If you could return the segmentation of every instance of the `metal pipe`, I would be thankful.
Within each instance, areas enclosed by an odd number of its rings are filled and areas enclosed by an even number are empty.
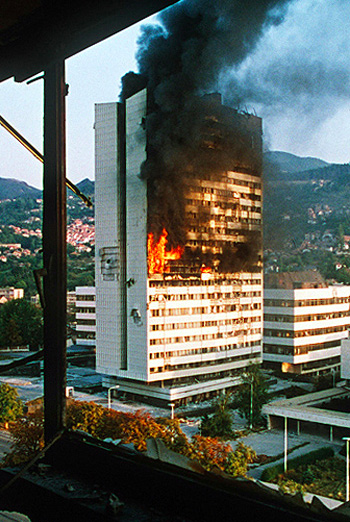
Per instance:
[[[0,115],[0,125],[12,135],[16,139],[37,159],[42,163],[44,163],[44,156],[27,140],[8,122]],[[80,191],[76,185],[66,178],[66,184],[69,189],[84,201],[85,204],[89,207],[93,206],[92,205],[91,199],[86,196]]]
[[[109,388],[108,389],[107,395],[108,397],[108,409],[111,409],[112,401],[112,390],[116,390],[119,389],[120,386],[118,385],[116,385]]]
[[[173,403],[168,403],[169,407],[170,405],[171,411],[171,420],[174,420],[174,412],[175,404]]]
[[[284,419],[284,471],[286,474],[287,470],[287,464],[288,446],[288,421],[286,416]]]
[[[349,442],[350,438],[348,437],[344,437],[341,439],[346,441],[346,502],[349,502],[350,498],[350,483],[349,485],[350,477],[350,472],[349,468],[350,464],[349,447]]]

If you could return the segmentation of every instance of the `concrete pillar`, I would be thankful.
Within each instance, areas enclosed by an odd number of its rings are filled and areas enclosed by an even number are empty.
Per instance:
[[[284,471],[286,474],[287,470],[287,464],[288,446],[288,420],[286,416],[284,419]]]

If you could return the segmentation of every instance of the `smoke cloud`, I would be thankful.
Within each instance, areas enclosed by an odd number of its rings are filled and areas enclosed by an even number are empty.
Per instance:
[[[221,91],[228,103],[234,103],[249,110],[253,108],[263,119],[273,146],[278,135],[279,148],[304,155],[308,155],[307,144],[310,144],[310,152],[314,155],[320,138],[319,133],[327,122],[350,101],[350,44],[348,36],[350,28],[350,3],[343,0],[301,0],[288,3],[284,19],[281,24],[268,27],[255,47],[240,63],[221,73],[220,78]],[[342,133],[338,131],[338,139],[329,134],[316,153],[323,157],[327,147],[329,151],[341,140]]]
[[[213,97],[203,97],[206,93],[219,92],[222,85],[222,77],[234,68],[238,68],[253,50],[266,30],[283,22],[288,2],[284,0],[221,0],[215,3],[210,0],[185,0],[162,12],[159,17],[159,25],[144,25],[138,44],[137,58],[139,74],[129,73],[124,77],[121,98],[125,99],[143,86],[147,86],[150,97],[146,125],[148,140],[147,160],[142,167],[141,176],[148,180],[149,202],[149,227],[157,238],[166,227],[170,246],[185,245],[187,224],[184,209],[184,186],[186,179],[199,169],[201,173],[227,170],[242,165],[259,171],[258,159],[261,151],[253,149],[248,115],[237,117],[237,111],[223,110]],[[236,249],[236,261],[256,257],[260,246],[243,248],[238,245]],[[215,129],[215,119],[204,122],[204,115],[209,112],[217,116],[227,129],[225,137]],[[237,101],[231,96],[230,105],[236,108],[241,100],[241,93],[237,94]],[[227,258],[231,257],[225,254],[220,262],[228,270]],[[252,240],[247,232],[247,242]],[[202,146],[209,140],[210,146]]]
[[[288,0],[223,0],[215,3],[210,0],[185,0],[159,14],[159,25],[144,25],[138,43],[137,58],[139,73],[147,78],[147,85],[154,92],[154,102],[166,112],[176,109],[180,100],[190,94],[200,94],[219,90],[222,74],[239,65],[252,51],[261,37],[268,27],[279,25],[283,22]]]

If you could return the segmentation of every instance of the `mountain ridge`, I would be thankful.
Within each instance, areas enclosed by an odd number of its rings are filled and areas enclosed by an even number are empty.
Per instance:
[[[299,172],[308,171],[329,166],[332,164],[318,158],[309,156],[298,156],[294,154],[281,151],[268,151],[264,153],[264,160],[275,165],[284,173],[288,173],[290,174]]]
[[[36,199],[42,197],[42,191],[31,186],[27,183],[23,181],[18,180],[14,178],[0,178],[0,200],[13,199],[20,197],[26,197]]]
[[[34,187],[23,181],[13,178],[4,178],[0,177],[0,200],[15,199],[22,197],[29,198],[38,199],[42,198],[42,190]],[[76,185],[82,193],[88,196],[94,195],[94,182],[88,178],[84,178],[84,179],[77,183]]]
[[[317,158],[309,157],[303,157],[281,151],[269,151],[264,154],[265,166],[270,172],[272,164],[278,171],[278,177],[288,174],[293,174],[315,170],[333,165]],[[23,181],[13,178],[0,178],[0,200],[9,199],[14,199],[19,197],[38,198],[42,198],[42,190],[36,188]],[[88,196],[94,195],[94,181],[88,178],[84,178],[76,184],[80,191]]]
[[[335,163],[330,163],[315,157],[309,156],[300,156],[287,152],[275,151],[268,151],[264,153],[264,169],[268,174],[269,179],[281,181],[286,180],[290,182],[291,178],[285,176],[292,174],[292,179],[308,179],[315,178],[319,179],[325,174],[327,174],[332,171],[327,171],[328,168],[348,167],[348,163],[344,165]],[[42,190],[36,188],[23,181],[13,178],[4,178],[0,177],[0,200],[9,199],[13,199],[20,197],[38,198],[42,197]],[[94,181],[86,177],[76,184],[80,191],[89,196],[94,195]],[[304,175],[300,176],[301,172]]]

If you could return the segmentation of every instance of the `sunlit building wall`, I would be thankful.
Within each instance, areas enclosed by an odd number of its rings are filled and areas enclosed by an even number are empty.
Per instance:
[[[86,286],[82,287],[76,287],[75,317],[76,319],[76,330],[77,344],[79,345],[95,347],[96,343],[96,310],[95,291],[95,287]]]
[[[294,288],[269,288],[265,285],[264,294],[264,350],[263,359],[266,366],[286,373],[297,374],[312,374],[316,375],[323,372],[336,371],[340,370],[341,341],[348,338],[348,332],[350,325],[350,286],[340,285],[328,286],[324,283],[319,284],[294,281]],[[280,274],[279,277],[282,281],[284,274]],[[298,279],[298,272],[294,277]]]

